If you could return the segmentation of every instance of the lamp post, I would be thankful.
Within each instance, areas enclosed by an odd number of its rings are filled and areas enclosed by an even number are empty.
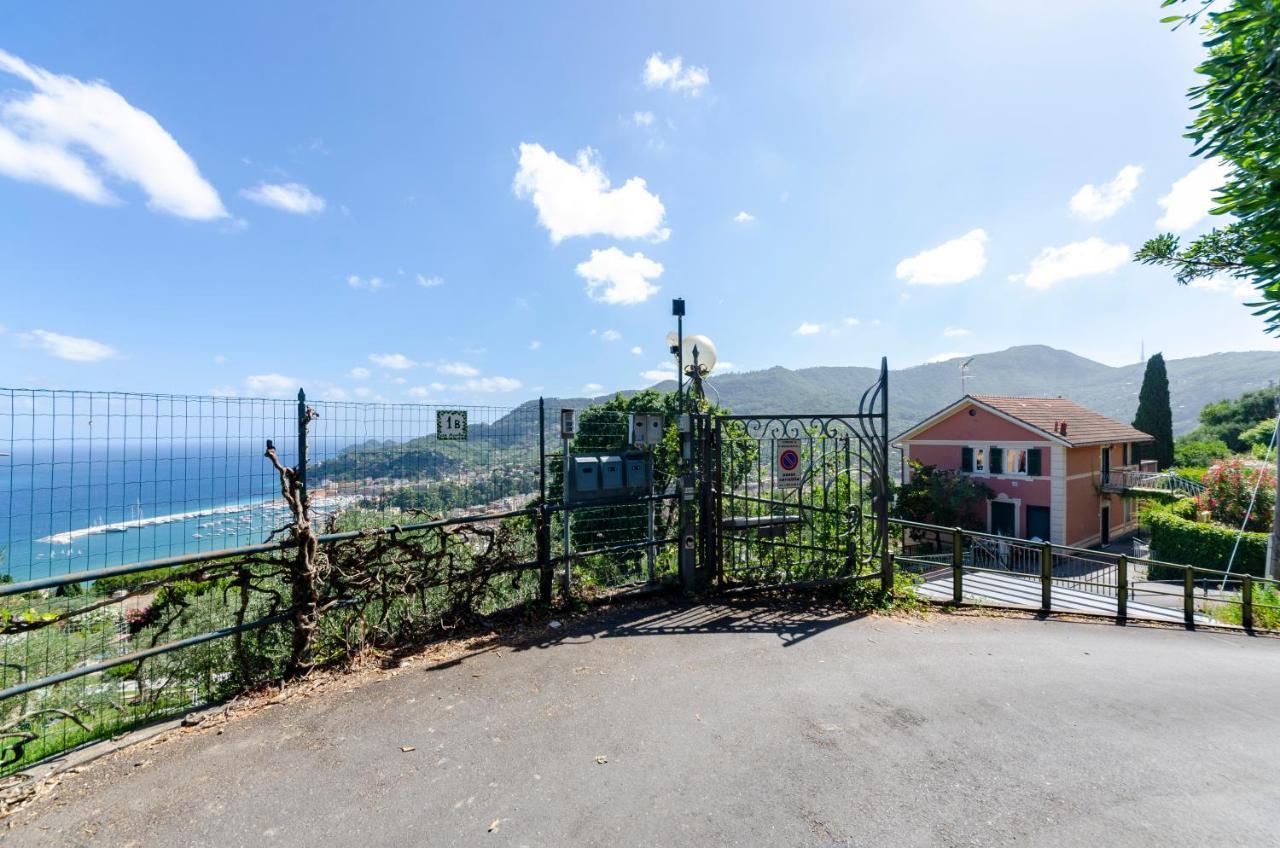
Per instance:
[[[714,368],[716,361],[715,346],[708,337],[696,334],[685,337],[683,333],[684,300],[675,299],[672,312],[677,319],[677,332],[668,335],[669,350],[676,360],[678,425],[681,446],[680,461],[680,490],[679,513],[680,523],[678,560],[681,583],[688,591],[697,587],[697,543],[691,506],[698,482],[694,464],[693,449],[696,427],[700,427],[702,454],[701,471],[704,475],[709,461],[706,422],[698,414],[704,399],[703,380]],[[709,491],[705,478],[702,482],[703,522],[709,521]],[[685,377],[689,378],[691,389],[686,391]]]

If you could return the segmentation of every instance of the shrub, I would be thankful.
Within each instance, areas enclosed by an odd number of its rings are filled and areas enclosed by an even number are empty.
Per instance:
[[[1178,466],[1171,470],[1180,476],[1195,482],[1201,482],[1208,470],[1207,466]]]
[[[1271,469],[1253,467],[1238,458],[1213,465],[1201,481],[1207,487],[1199,497],[1200,509],[1209,511],[1214,521],[1239,528],[1248,516],[1247,530],[1261,531],[1270,528],[1275,502],[1275,477]],[[1253,500],[1252,512],[1248,511]],[[1258,474],[1262,474],[1260,486]]]
[[[1253,623],[1255,628],[1273,630],[1280,629],[1280,593],[1273,584],[1254,584],[1252,593],[1253,603]],[[1235,603],[1228,603],[1214,608],[1210,613],[1217,619],[1237,624],[1243,624],[1243,611],[1239,603],[1242,593],[1236,593]]]
[[[1182,466],[1205,467],[1217,460],[1225,458],[1231,455],[1231,451],[1227,444],[1220,439],[1192,439],[1184,437],[1175,444],[1174,456],[1176,466]]]
[[[1195,501],[1187,500],[1166,509],[1152,508],[1142,516],[1143,525],[1150,533],[1153,555],[1164,561],[1225,571],[1236,543],[1237,530],[1213,523],[1197,522],[1181,516],[1178,512],[1185,512],[1187,503],[1194,507]],[[1232,567],[1233,573],[1247,573],[1257,576],[1265,575],[1268,533],[1245,532],[1241,536]],[[1154,565],[1149,570],[1150,580],[1173,580],[1183,578],[1183,569]]]

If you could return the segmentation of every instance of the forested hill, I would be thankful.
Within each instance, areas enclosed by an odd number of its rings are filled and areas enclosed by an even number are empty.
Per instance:
[[[393,478],[439,478],[462,471],[477,471],[496,464],[522,485],[532,456],[536,466],[538,400],[526,402],[491,424],[474,424],[473,439],[491,437],[497,453],[468,451],[464,443],[437,442],[431,435],[404,442],[367,443],[349,448],[322,465],[321,475],[330,479]],[[1113,367],[1065,351],[1045,346],[1023,346],[973,357],[968,384],[969,393],[1065,397],[1126,423],[1133,419],[1145,363]],[[864,390],[877,378],[877,368],[847,366],[792,369],[777,367],[759,371],[712,376],[710,394],[736,413],[852,413]],[[1242,352],[1167,360],[1175,435],[1194,429],[1202,406],[1272,384],[1280,377],[1280,352]],[[960,359],[890,371],[890,431],[893,436],[960,397]],[[581,408],[611,395],[594,398],[545,398],[548,445],[555,446],[558,410],[563,407]],[[674,389],[673,381],[656,385],[661,390]]]
[[[1063,350],[1032,344],[975,356],[969,370],[968,392],[975,394],[1062,396],[1126,423],[1132,421],[1146,363],[1112,367]],[[711,381],[722,403],[738,413],[811,412],[852,412],[864,389],[876,378],[877,368],[847,366],[794,369],[775,367],[766,370],[713,376]],[[1175,434],[1194,428],[1199,411],[1207,403],[1234,397],[1280,380],[1280,352],[1232,352],[1167,360]],[[960,397],[960,359],[890,371],[891,432],[895,434]],[[547,400],[548,409],[586,404],[587,399]],[[673,381],[657,385],[661,390],[675,387]]]

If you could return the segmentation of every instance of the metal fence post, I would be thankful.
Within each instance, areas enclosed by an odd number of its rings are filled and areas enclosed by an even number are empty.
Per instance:
[[[571,589],[571,536],[570,531],[571,513],[568,505],[569,477],[570,473],[569,450],[569,440],[566,436],[562,441],[563,490],[562,503],[562,551],[564,559],[562,577],[562,587],[564,596],[568,599]]]
[[[1048,614],[1052,608],[1051,589],[1052,581],[1053,552],[1051,543],[1045,543],[1041,544],[1041,612]]]
[[[539,430],[539,490],[540,494],[536,519],[536,538],[537,558],[539,569],[539,598],[544,603],[549,603],[552,599],[553,573],[550,558],[550,516],[547,505],[546,452],[546,432],[544,399],[540,397],[538,410]]]
[[[1184,567],[1184,621],[1187,628],[1194,629],[1194,573],[1191,567]]]
[[[303,517],[306,517],[309,506],[306,478],[308,459],[308,426],[309,422],[305,392],[300,387],[297,397],[297,451],[296,476],[300,492],[300,500],[303,510]]]
[[[963,601],[962,583],[963,579],[963,530],[959,527],[955,527],[952,534],[952,556],[953,604],[960,605]]]
[[[1242,575],[1241,590],[1241,613],[1242,627],[1247,631],[1252,632],[1253,628],[1253,577],[1249,574]]]
[[[1117,560],[1117,619],[1119,623],[1124,623],[1127,618],[1128,570],[1128,563],[1126,555],[1120,554]]]
[[[646,547],[647,557],[647,579],[649,583],[654,583],[656,578],[656,506],[655,502],[654,465],[652,448],[649,448],[649,455],[650,462],[647,513],[647,543]]]

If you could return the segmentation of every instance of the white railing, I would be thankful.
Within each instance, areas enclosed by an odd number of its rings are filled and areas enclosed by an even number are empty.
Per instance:
[[[1122,492],[1134,489],[1175,493],[1190,497],[1197,496],[1203,492],[1205,487],[1201,484],[1170,471],[1160,472],[1140,470],[1132,467],[1123,467],[1100,473],[1100,485],[1104,490]]]

